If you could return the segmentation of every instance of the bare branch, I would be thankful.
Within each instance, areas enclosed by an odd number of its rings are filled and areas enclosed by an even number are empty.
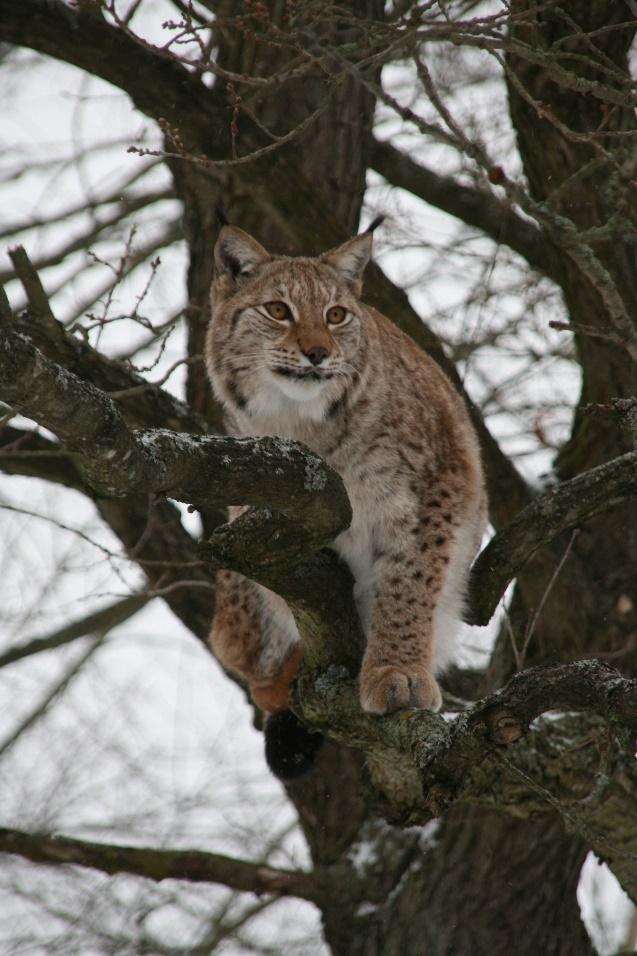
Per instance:
[[[13,264],[15,271],[23,286],[30,306],[34,313],[48,324],[54,317],[47,297],[37,272],[31,263],[23,247],[19,245],[9,250],[9,256]]]
[[[62,676],[55,681],[52,687],[48,688],[42,697],[26,716],[20,720],[19,724],[0,742],[0,756],[10,749],[16,741],[46,713],[51,705],[66,689],[87,662],[101,645],[106,631],[102,630],[98,636],[90,641],[88,647],[79,657],[65,672]]]
[[[540,229],[519,215],[508,202],[504,203],[487,192],[466,186],[447,176],[443,176],[419,164],[387,142],[375,141],[370,165],[391,184],[406,190],[430,204],[456,217],[466,224],[480,229],[497,243],[504,243],[521,256],[532,266],[559,283],[559,265]]]
[[[129,393],[129,398],[125,393],[118,403],[127,421],[135,425],[160,426],[200,433],[209,430],[205,420],[194,412],[183,402],[158,387],[153,388],[151,392],[147,391],[148,382],[124,363],[106,357],[86,343],[67,333],[62,325],[54,319],[47,297],[38,278],[39,289],[36,301],[45,312],[45,319],[39,319],[41,313],[37,310],[31,315],[17,315],[12,323],[12,328],[34,342],[44,355],[107,392]],[[28,277],[33,273],[33,267],[25,250],[21,246],[13,250],[14,256],[18,256],[28,287],[33,286]],[[11,318],[10,309],[4,318]]]
[[[171,57],[135,38],[129,33],[110,25],[93,4],[82,4],[73,8],[58,0],[25,0],[17,5],[0,0],[0,38],[5,42],[26,46],[70,63],[123,89],[141,111],[157,120],[164,115],[175,127],[198,129],[202,122],[208,130],[223,128],[222,118],[203,83]]]
[[[538,549],[547,544],[560,533],[637,495],[637,452],[630,452],[561,484],[537,497],[515,517],[513,521],[495,536],[474,563],[470,581],[470,604],[469,623],[485,625],[489,621],[508,584]]]
[[[149,595],[141,594],[127,597],[71,623],[47,635],[31,639],[0,654],[0,668],[33,655],[62,646],[85,636],[113,629],[131,618],[149,602]]]
[[[329,870],[316,870],[312,873],[285,870],[222,855],[192,850],[173,850],[94,843],[64,837],[0,828],[0,852],[17,854],[34,862],[55,865],[76,865],[94,868],[108,874],[127,873],[156,881],[171,879],[200,883],[220,883],[233,889],[260,894],[266,893],[278,896],[294,896],[319,904],[330,896]]]
[[[92,223],[91,228],[82,232],[46,255],[41,256],[31,268],[33,272],[61,263],[69,256],[78,251],[84,252],[105,236],[112,227],[119,224],[132,213],[142,209],[155,202],[174,197],[174,193],[167,188],[139,197],[131,197],[127,199],[120,199],[114,212]],[[149,254],[149,250],[171,242],[179,234],[169,230],[140,251],[140,257],[146,258]],[[27,294],[30,306],[37,311],[33,298],[23,280],[26,272],[14,258],[14,249],[8,253],[12,259],[16,273],[21,280]],[[23,232],[41,224],[37,222],[30,222],[20,227],[12,227],[11,232]],[[12,278],[10,271],[0,271],[0,282],[5,282]],[[57,223],[74,214],[71,209],[66,215],[56,216],[53,221]],[[80,210],[84,212],[91,208],[91,203],[85,203]],[[108,198],[102,201],[111,204],[114,199]],[[17,250],[22,249],[19,245]]]

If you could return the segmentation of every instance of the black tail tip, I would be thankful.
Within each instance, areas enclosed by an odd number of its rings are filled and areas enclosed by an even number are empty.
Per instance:
[[[324,741],[323,735],[311,731],[289,710],[273,713],[267,720],[264,728],[265,742],[265,755],[268,766],[274,775],[283,782],[290,782],[301,778],[312,769],[316,756]]]

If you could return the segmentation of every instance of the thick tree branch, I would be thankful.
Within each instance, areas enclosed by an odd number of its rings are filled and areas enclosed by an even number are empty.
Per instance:
[[[78,456],[77,461],[88,483],[102,496],[125,496],[143,491],[177,499],[204,508],[245,504],[266,506],[274,499],[286,502],[280,522],[268,510],[239,519],[236,532],[229,528],[223,539],[224,557],[230,554],[241,529],[243,545],[247,525],[256,543],[266,534],[267,540],[261,549],[263,563],[291,560],[294,555],[309,553],[330,542],[351,520],[351,509],[340,477],[319,458],[298,443],[277,439],[233,439],[220,436],[187,436],[166,430],[130,431],[114,402],[104,392],[45,358],[43,354],[5,322],[0,333],[0,391],[5,401],[59,436]],[[262,477],[255,485],[255,473]]]
[[[419,768],[421,785],[427,790],[442,780],[446,781],[447,792],[444,801],[441,794],[422,803],[420,797],[416,801],[421,813],[443,808],[451,803],[466,786],[466,773],[474,766],[479,766],[486,753],[494,748],[515,743],[527,732],[532,721],[547,711],[574,711],[595,713],[616,727],[632,733],[637,725],[637,681],[622,677],[616,670],[599,661],[589,660],[561,666],[531,668],[517,674],[502,688],[462,712],[452,722],[427,711],[416,711],[380,719],[365,714],[358,706],[353,685],[337,667],[315,684],[311,678],[303,679],[297,693],[297,700],[316,723],[324,723],[338,740],[363,749],[369,755],[383,748],[392,750]]]
[[[360,711],[356,685],[335,667],[317,681],[305,676],[296,689],[296,700],[303,713],[341,743],[363,750],[375,785],[387,801],[382,810],[389,819],[407,825],[421,824],[461,803],[488,805],[518,817],[554,810],[610,863],[630,895],[637,898],[634,861],[637,857],[637,769],[634,758],[634,729],[637,724],[637,681],[623,678],[617,671],[597,661],[582,661],[554,668],[535,668],[519,673],[507,685],[450,721],[434,713],[412,712],[379,720]],[[584,712],[588,715],[577,720],[567,716],[535,725],[531,722],[548,711]]]
[[[219,883],[233,889],[260,894],[266,893],[278,896],[294,896],[321,905],[333,894],[330,884],[332,878],[329,870],[308,873],[280,869],[219,854],[190,850],[173,850],[103,844],[57,836],[0,828],[0,852],[16,854],[37,863],[91,867],[107,874],[127,873],[156,881],[171,879],[202,883]]]
[[[468,623],[483,625],[488,623],[509,583],[538,549],[547,544],[560,533],[632,497],[637,497],[637,452],[630,452],[561,484],[540,495],[518,514],[509,525],[497,533],[475,562],[471,573]]]

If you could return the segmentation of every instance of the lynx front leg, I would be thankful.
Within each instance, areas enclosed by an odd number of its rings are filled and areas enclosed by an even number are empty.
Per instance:
[[[287,708],[289,684],[296,674],[302,654],[295,622],[285,602],[275,594],[234,572],[219,571],[216,580],[216,609],[210,640],[214,653],[224,667],[248,681],[251,698],[256,705],[267,713]]]
[[[440,604],[448,589],[449,568],[453,542],[450,529],[432,528],[432,517],[426,515],[410,531],[410,538],[400,540],[397,546],[404,549],[387,552],[381,559],[375,574],[378,585],[372,609],[360,679],[361,707],[370,713],[383,714],[406,708],[438,710],[442,702],[441,693],[434,675],[437,653],[436,644]]]

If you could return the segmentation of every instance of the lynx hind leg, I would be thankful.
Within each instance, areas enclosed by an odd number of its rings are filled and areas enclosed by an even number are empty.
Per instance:
[[[481,542],[485,524],[482,514],[478,514],[474,522],[458,528],[451,552],[443,587],[437,602],[434,620],[435,640],[433,668],[435,674],[443,673],[454,659],[463,626],[462,622],[466,609],[468,582],[471,565]]]
[[[210,642],[215,655],[224,667],[247,680],[252,701],[267,713],[287,708],[289,685],[296,673],[302,655],[294,620],[284,601],[262,587],[234,572],[219,571],[216,582],[216,610],[210,637]]]

